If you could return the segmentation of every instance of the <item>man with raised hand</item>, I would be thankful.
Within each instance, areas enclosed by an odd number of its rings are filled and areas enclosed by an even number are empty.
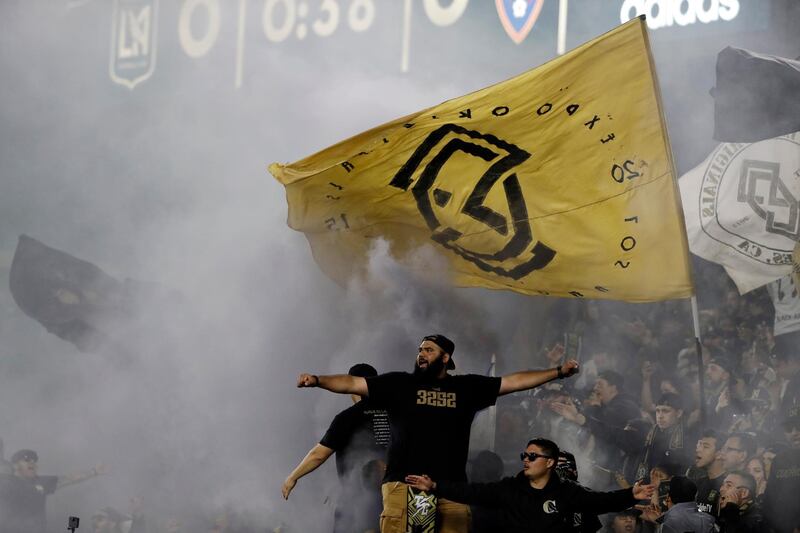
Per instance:
[[[334,516],[334,533],[362,532],[373,529],[373,524],[377,525],[379,511],[370,514],[370,510],[380,509],[380,492],[375,488],[363,486],[362,477],[371,462],[378,461],[382,470],[385,465],[386,452],[389,442],[389,425],[386,411],[372,407],[370,400],[358,395],[352,395],[353,405],[336,415],[322,439],[311,449],[285,480],[282,486],[282,495],[286,500],[299,479],[317,469],[332,455],[336,454],[336,467],[341,489],[338,495]],[[367,363],[359,363],[349,368],[348,375],[365,378],[378,375],[376,369]]]
[[[568,377],[578,372],[578,363],[572,360],[553,369],[523,371],[497,378],[477,375],[450,375],[447,371],[456,368],[453,359],[454,343],[444,335],[425,336],[419,346],[413,373],[393,372],[367,378],[345,375],[320,376],[309,374],[300,374],[297,387],[319,387],[333,392],[366,396],[376,407],[388,410],[391,432],[386,474],[382,484],[383,508],[380,521],[382,533],[406,533],[409,488],[404,481],[407,475],[422,471],[441,480],[465,482],[471,424],[477,412],[494,404],[498,396],[533,388],[555,379]],[[437,502],[437,523],[439,533],[467,533],[470,517],[468,506],[441,499]]]
[[[43,533],[47,530],[45,509],[47,497],[58,489],[107,473],[107,466],[100,464],[88,471],[60,476],[40,476],[38,472],[38,453],[27,448],[14,453],[11,458],[13,474],[0,474],[0,533]]]
[[[609,492],[595,492],[576,483],[559,477],[555,471],[558,461],[559,447],[550,440],[538,438],[529,441],[524,452],[520,454],[523,464],[523,470],[515,476],[493,483],[472,483],[437,480],[427,475],[408,475],[406,480],[412,487],[435,494],[440,497],[469,504],[476,504],[500,509],[504,515],[503,523],[507,524],[508,530],[516,533],[545,531],[550,532],[566,532],[574,530],[574,515],[578,513],[601,514],[617,511],[632,507],[637,501],[651,498],[655,489],[653,485],[641,485],[638,481],[633,487]]]
[[[725,478],[720,490],[718,526],[721,533],[760,533],[766,530],[766,524],[760,508],[755,501],[756,483],[753,477],[745,471],[731,471]]]

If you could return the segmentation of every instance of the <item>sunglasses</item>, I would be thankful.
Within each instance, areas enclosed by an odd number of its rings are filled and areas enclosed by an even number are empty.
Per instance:
[[[525,460],[526,457],[529,461],[534,461],[538,458],[544,458],[549,459],[553,457],[545,455],[544,455],[533,452],[524,452],[520,453],[520,460]]]

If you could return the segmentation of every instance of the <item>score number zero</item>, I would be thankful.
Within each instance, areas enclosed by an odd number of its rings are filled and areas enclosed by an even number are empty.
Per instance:
[[[301,21],[308,16],[309,0],[265,0],[262,18],[263,31],[270,42],[281,42],[288,38],[294,29],[298,39],[304,39],[307,33],[306,24]],[[437,26],[448,26],[456,22],[464,12],[470,0],[451,0],[448,5],[441,6],[442,0],[423,0],[423,7],[428,18]],[[336,0],[322,0],[319,5],[319,15],[310,25],[316,35],[323,37],[331,36],[338,27],[342,16],[340,2]],[[347,23],[354,32],[365,32],[374,22],[376,11],[374,0],[351,0],[347,8]]]
[[[346,16],[350,28],[356,32],[363,32],[370,28],[376,16],[375,0],[260,0],[262,29],[267,39],[272,42],[285,41],[294,31],[298,39],[304,39],[308,32],[308,26],[304,21],[309,15],[309,3],[313,1],[319,13],[314,15],[310,27],[316,35],[323,37],[331,36],[339,27],[342,16]],[[223,20],[222,5],[223,0],[183,0],[178,17],[178,39],[181,47],[187,56],[197,60],[208,54],[214,47],[220,35]],[[440,27],[450,26],[460,19],[470,0],[422,0],[425,13],[433,24]],[[238,55],[243,54],[243,40],[246,5],[251,0],[239,0],[238,32],[240,41]],[[193,21],[197,16],[205,19],[204,29],[194,28]],[[408,10],[412,0],[406,0]]]

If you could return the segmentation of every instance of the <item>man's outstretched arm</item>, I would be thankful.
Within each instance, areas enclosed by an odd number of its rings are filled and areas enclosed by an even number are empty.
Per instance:
[[[501,508],[508,503],[507,492],[501,488],[505,481],[486,483],[447,482],[443,481],[438,483],[426,475],[408,475],[404,478],[406,483],[414,488],[427,492],[434,492],[440,497],[460,503],[472,505],[481,505],[494,508]]]
[[[368,396],[368,388],[365,378],[357,376],[346,375],[324,375],[320,376],[311,374],[303,373],[298,377],[297,386],[299,388],[319,387],[335,393],[350,394],[356,394],[364,397]]]
[[[556,368],[544,370],[535,370],[516,372],[502,377],[498,395],[503,395],[511,393],[530,389],[556,379],[569,377],[575,374],[579,371],[579,363],[574,360],[570,360]]]
[[[285,480],[282,486],[282,494],[284,498],[288,500],[289,495],[300,478],[313,471],[325,462],[334,452],[334,450],[321,444],[317,444],[311,449],[303,459]]]
[[[59,489],[63,487],[81,482],[107,473],[108,467],[104,464],[98,464],[97,466],[89,470],[81,472],[59,476],[57,482],[56,489]]]

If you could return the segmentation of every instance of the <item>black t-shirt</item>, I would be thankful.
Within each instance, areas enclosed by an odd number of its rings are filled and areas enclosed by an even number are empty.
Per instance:
[[[765,517],[775,530],[780,533],[794,531],[795,528],[800,527],[800,508],[797,504],[797,498],[800,491],[800,449],[788,449],[778,454],[773,460],[770,474],[763,500]]]
[[[0,476],[0,533],[44,533],[46,528],[46,521],[45,504],[47,495],[51,494],[56,490],[58,478],[57,476],[42,476],[29,480],[6,474]]]
[[[376,406],[383,407],[388,411],[391,430],[391,442],[389,447],[387,471],[384,481],[403,481],[407,474],[426,474],[437,480],[466,481],[465,467],[468,455],[470,430],[475,413],[494,404],[498,395],[501,378],[476,375],[449,375],[440,380],[423,377],[401,372],[394,372],[366,378],[370,401]]]
[[[390,437],[390,431],[388,419],[388,414],[385,410],[374,408],[370,400],[362,400],[341,412],[334,418],[325,434],[320,441],[322,445],[334,450],[336,454],[336,461],[337,473],[342,480],[355,473],[360,475],[362,467],[371,460],[378,459],[384,460]]]
[[[718,506],[719,496],[719,492],[727,473],[724,473],[713,480],[707,477],[702,479],[697,482],[697,487],[696,502],[700,511],[708,513],[717,518],[719,511]]]

